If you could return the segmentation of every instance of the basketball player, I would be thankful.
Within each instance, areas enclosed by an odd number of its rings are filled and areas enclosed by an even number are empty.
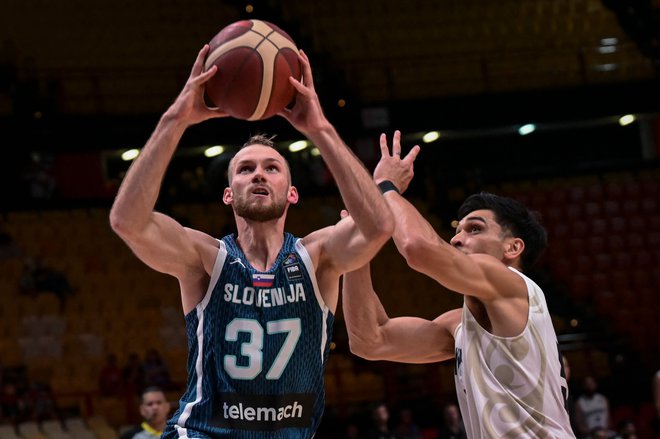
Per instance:
[[[542,290],[521,271],[532,265],[546,244],[546,233],[533,214],[514,200],[487,193],[471,195],[460,208],[457,232],[449,243],[443,240],[414,207],[398,193],[406,189],[412,177],[413,163],[420,149],[416,146],[401,160],[400,138],[396,132],[391,155],[385,137],[381,136],[381,158],[374,172],[374,178],[381,188],[395,219],[394,243],[412,268],[429,276],[445,287],[464,296],[464,308],[448,311],[431,321],[413,317],[389,318],[373,289],[368,265],[344,276],[343,307],[352,352],[367,359],[417,363],[437,362],[455,358],[456,390],[468,438],[574,438],[565,406],[567,386],[557,345],[557,340]],[[412,300],[426,292],[401,291]]]
[[[216,74],[216,66],[203,73],[203,61],[209,49],[206,45],[199,53],[183,91],[162,117],[141,153],[126,174],[109,215],[112,227],[140,259],[156,270],[178,278],[189,343],[187,390],[162,437],[169,438],[311,438],[319,424],[324,406],[323,372],[328,355],[341,274],[367,263],[392,234],[394,222],[385,201],[366,169],[347,147],[325,117],[316,94],[307,57],[302,53],[303,82],[290,79],[297,92],[295,106],[279,113],[318,147],[339,188],[344,202],[355,215],[299,239],[284,231],[287,208],[298,201],[298,191],[292,184],[288,163],[263,135],[250,140],[231,160],[228,167],[229,187],[224,189],[222,201],[233,209],[237,232],[219,240],[201,231],[186,228],[154,208],[166,168],[186,127],[224,114],[203,104],[204,83]]]

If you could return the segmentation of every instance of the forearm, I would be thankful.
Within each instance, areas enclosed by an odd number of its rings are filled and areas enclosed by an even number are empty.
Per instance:
[[[413,258],[419,250],[419,244],[441,241],[437,233],[433,227],[410,202],[400,195],[393,191],[388,191],[384,197],[395,219],[395,225],[394,232],[392,236],[398,251],[408,260]]]
[[[389,236],[393,227],[393,218],[382,195],[376,186],[371,176],[362,163],[352,152],[342,140],[334,127],[329,124],[307,135],[318,148],[338,187],[345,205],[363,235],[367,238],[375,237],[385,233]]]
[[[157,200],[167,167],[171,160],[178,143],[186,127],[179,119],[168,112],[162,116],[154,131],[139,155],[129,168],[123,180],[111,210],[110,218],[113,228],[118,232],[136,232],[144,229],[149,221]]]
[[[344,317],[349,339],[350,348],[353,353],[361,357],[370,359],[378,346],[382,346],[381,326],[385,324],[389,319],[383,307],[372,286],[369,263],[356,271],[345,273],[343,280],[342,303]]]
[[[414,317],[403,317],[389,318],[372,286],[369,266],[367,265],[358,270],[345,273],[342,296],[343,312],[348,333],[351,352],[365,359],[395,361],[419,364],[446,360],[453,357],[454,353],[453,331],[460,320],[460,309],[447,312],[433,321]]]

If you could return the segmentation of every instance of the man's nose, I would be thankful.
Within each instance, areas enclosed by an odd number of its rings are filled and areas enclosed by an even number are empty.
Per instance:
[[[257,168],[254,173],[253,176],[253,181],[265,181],[263,169]]]
[[[457,234],[453,236],[450,241],[450,244],[455,247],[459,247],[462,245],[462,241],[460,235],[461,234]]]

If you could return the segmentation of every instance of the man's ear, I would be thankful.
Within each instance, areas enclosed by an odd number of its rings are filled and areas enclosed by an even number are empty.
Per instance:
[[[233,201],[233,191],[228,187],[224,189],[223,196],[222,200],[225,205],[231,205]]]
[[[297,203],[299,199],[299,195],[296,187],[294,186],[290,186],[288,192],[287,197],[287,201],[291,204],[297,204]]]
[[[525,245],[523,240],[517,237],[513,237],[506,241],[504,255],[506,259],[512,260],[520,257],[525,248]]]

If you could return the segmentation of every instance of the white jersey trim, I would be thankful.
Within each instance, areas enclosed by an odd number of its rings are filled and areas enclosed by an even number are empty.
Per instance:
[[[323,315],[322,324],[322,336],[320,349],[321,359],[323,362],[327,340],[327,318],[330,311],[321,294],[318,286],[314,264],[308,252],[302,243],[302,239],[298,238],[295,243],[295,249],[300,255],[308,273],[313,286],[314,292]]]
[[[225,244],[222,240],[218,240],[219,244],[218,253],[212,270],[210,282],[203,300],[194,308],[198,318],[198,324],[196,330],[198,345],[195,369],[197,378],[196,383],[196,397],[194,401],[187,403],[176,422],[176,430],[180,438],[188,438],[187,431],[185,424],[195,406],[202,400],[203,366],[204,338],[204,311],[210,301],[214,287],[219,278],[227,256],[227,252]]]

